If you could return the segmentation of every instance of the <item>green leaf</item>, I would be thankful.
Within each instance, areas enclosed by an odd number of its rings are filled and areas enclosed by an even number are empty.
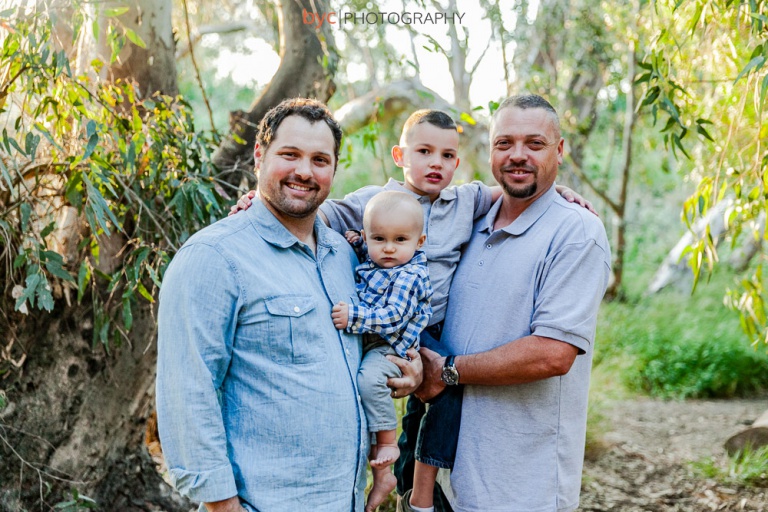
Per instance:
[[[123,297],[122,302],[122,314],[124,326],[126,330],[130,331],[133,322],[132,309],[131,304],[130,297]]]
[[[86,260],[82,260],[78,274],[78,303],[82,301],[87,285],[90,281],[91,275],[91,271],[89,266]]]
[[[752,59],[739,74],[734,81],[734,83],[738,82],[740,79],[748,73],[754,68],[756,71],[761,68],[764,63],[766,59],[764,56],[760,55]]]
[[[460,115],[460,119],[464,122],[472,126],[474,126],[477,124],[475,120],[468,113],[464,112],[463,111]]]
[[[768,75],[767,75],[763,78],[760,91],[760,103],[761,107],[764,104],[765,100],[766,94],[768,91]]]
[[[126,27],[125,32],[126,37],[134,44],[142,48],[146,48],[146,43],[132,30]]]
[[[38,306],[40,309],[44,309],[49,312],[53,310],[54,305],[54,301],[50,289],[50,287],[46,279],[41,279],[41,280],[37,287],[36,292],[37,297],[38,301]]]
[[[28,227],[29,219],[31,215],[32,208],[30,204],[26,202],[20,204],[21,216],[21,228],[22,232],[28,232]]]
[[[53,275],[67,281],[75,283],[74,277],[66,270],[62,267],[62,262],[53,260],[52,259],[45,262],[45,268]]]
[[[40,234],[40,238],[45,238],[53,232],[56,226],[56,222],[54,221],[53,221],[46,226]]]
[[[151,303],[155,302],[153,297],[152,296],[140,281],[137,284],[137,289],[142,296],[148,301]]]
[[[18,311],[26,300],[30,301],[30,307],[34,307],[34,298],[36,289],[42,278],[41,275],[36,273],[28,276],[25,281],[26,286],[21,295],[17,300],[15,304],[15,310]]]
[[[28,132],[25,138],[25,153],[29,156],[32,161],[34,161],[37,148],[41,139],[40,136],[35,134],[31,132]]]
[[[122,15],[128,12],[129,11],[129,7],[114,7],[116,8],[111,8],[105,9],[104,14],[105,17],[117,17]]]
[[[697,132],[712,142],[714,142],[714,140],[702,125],[698,124],[700,125],[697,125]]]
[[[95,149],[99,141],[98,134],[95,133],[90,136],[84,153],[81,158],[81,160],[85,160],[89,158]]]

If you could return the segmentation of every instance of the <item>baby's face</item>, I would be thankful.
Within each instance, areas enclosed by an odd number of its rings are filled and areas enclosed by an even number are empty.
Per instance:
[[[387,212],[383,214],[377,212],[367,224],[364,233],[370,259],[379,266],[383,268],[392,268],[409,262],[417,251],[424,243],[426,236],[422,234],[417,220],[409,209],[403,209],[403,211],[396,210]]]

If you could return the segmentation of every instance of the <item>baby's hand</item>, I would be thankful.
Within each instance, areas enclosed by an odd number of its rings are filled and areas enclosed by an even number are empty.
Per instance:
[[[340,302],[332,307],[332,317],[334,325],[337,329],[342,330],[346,328],[348,323],[348,317],[349,309],[347,304],[343,302]]]
[[[230,210],[229,216],[237,213],[242,210],[243,211],[247,210],[252,204],[251,198],[252,199],[257,196],[257,191],[251,190],[244,195],[239,198],[236,204],[231,207]]]
[[[359,232],[355,230],[347,230],[345,233],[345,237],[349,244],[354,245],[358,243],[361,239],[361,237],[360,232]]]

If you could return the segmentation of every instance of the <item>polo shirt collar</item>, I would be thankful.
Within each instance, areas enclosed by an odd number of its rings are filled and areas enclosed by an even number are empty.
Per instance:
[[[549,189],[524,210],[522,214],[510,224],[501,230],[511,235],[518,236],[526,232],[548,209],[558,196],[554,182],[550,189]],[[503,195],[493,205],[486,216],[481,231],[492,233],[495,220],[499,212],[503,199]]]
[[[428,196],[421,196],[405,188],[403,183],[390,178],[383,188],[386,190],[399,191],[408,193],[419,199],[424,198],[429,199]],[[449,201],[457,199],[457,191],[455,186],[450,186],[440,191],[439,199]]]
[[[253,201],[252,206],[245,212],[249,217],[251,223],[257,230],[265,241],[277,247],[286,248],[293,246],[295,244],[304,244],[287,229],[261,201]],[[323,222],[317,214],[314,223],[314,230],[317,244],[324,247],[335,251],[338,247],[339,241],[331,235],[332,231]]]

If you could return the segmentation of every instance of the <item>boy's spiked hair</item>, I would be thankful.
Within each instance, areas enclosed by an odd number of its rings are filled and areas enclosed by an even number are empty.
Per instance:
[[[455,122],[449,115],[442,111],[429,109],[422,109],[416,111],[409,116],[403,127],[400,140],[400,145],[405,145],[405,140],[409,131],[417,124],[428,123],[442,129],[450,129],[457,130],[457,126]]]

